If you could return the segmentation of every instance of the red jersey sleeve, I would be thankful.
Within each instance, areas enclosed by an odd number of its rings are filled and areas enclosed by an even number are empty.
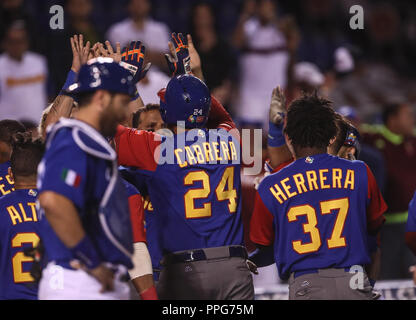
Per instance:
[[[144,209],[142,197],[138,194],[134,194],[128,198],[129,203],[130,217],[132,225],[133,233],[133,239],[134,243],[139,242],[146,242],[146,235],[144,225]]]
[[[211,95],[211,107],[207,124],[207,128],[222,128],[228,131],[232,129],[236,129],[236,126],[228,112],[227,112],[223,106],[215,97]]]
[[[250,240],[254,243],[265,246],[273,245],[275,235],[273,225],[273,216],[264,204],[258,192],[256,192],[254,210],[251,218],[250,225]]]
[[[115,138],[116,149],[119,164],[125,166],[132,166],[142,170],[155,171],[157,166],[156,158],[158,160],[157,148],[161,142],[161,136],[152,132],[141,130],[137,130],[118,125],[117,132]]]
[[[387,210],[387,206],[385,202],[377,185],[375,178],[373,174],[367,165],[366,165],[368,181],[368,192],[367,196],[369,200],[369,204],[367,206],[367,221],[368,231],[371,233],[377,232],[384,222],[385,218],[382,214]]]

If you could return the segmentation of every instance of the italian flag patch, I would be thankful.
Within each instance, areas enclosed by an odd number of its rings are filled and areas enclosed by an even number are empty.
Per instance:
[[[81,176],[74,171],[69,169],[65,169],[62,171],[61,178],[67,185],[74,187],[78,187],[80,184],[81,180]]]

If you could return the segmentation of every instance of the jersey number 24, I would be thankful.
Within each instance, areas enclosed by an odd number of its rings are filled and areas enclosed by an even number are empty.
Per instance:
[[[211,187],[209,177],[206,171],[202,170],[198,171],[192,171],[187,174],[184,179],[184,185],[187,186],[193,185],[197,181],[202,181],[202,188],[194,188],[187,191],[184,196],[185,208],[185,215],[187,219],[210,217],[212,213],[211,208],[211,202],[204,203],[202,208],[195,208],[195,199],[201,199],[208,198],[211,192]],[[224,201],[228,200],[228,208],[230,213],[235,213],[237,208],[237,192],[234,186],[234,167],[227,167],[224,172],[221,179],[216,188],[215,191],[218,201]]]

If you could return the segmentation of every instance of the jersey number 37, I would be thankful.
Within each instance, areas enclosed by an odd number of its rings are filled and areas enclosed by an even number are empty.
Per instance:
[[[317,227],[317,217],[315,208],[309,205],[303,205],[290,208],[287,213],[288,222],[293,222],[297,221],[299,216],[306,215],[307,223],[303,224],[303,232],[309,234],[312,242],[306,243],[302,243],[300,240],[292,241],[293,248],[297,253],[302,254],[310,253],[318,251],[322,244],[320,232]],[[346,247],[346,241],[342,234],[349,207],[349,198],[344,198],[340,199],[330,200],[320,202],[321,215],[333,214],[333,211],[337,211],[337,215],[331,236],[327,241],[327,245],[329,249],[342,247]]]

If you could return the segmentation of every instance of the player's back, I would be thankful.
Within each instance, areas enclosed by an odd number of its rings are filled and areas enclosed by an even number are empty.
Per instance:
[[[37,299],[37,287],[32,276],[30,274],[33,259],[24,255],[23,250],[37,246],[40,238],[38,219],[38,214],[36,208],[36,201],[37,191],[34,189],[20,189],[0,198],[0,293],[0,299]]]
[[[10,176],[8,172],[8,168],[10,167],[10,161],[6,161],[6,162],[0,164],[0,197],[8,194],[14,191],[14,183]]]
[[[367,207],[369,203],[369,170],[363,162],[346,160],[326,154],[321,154],[299,159],[280,171],[265,178],[259,187],[259,194],[264,204],[273,216],[275,227],[275,256],[278,266],[280,276],[284,279],[288,277],[291,272],[327,268],[347,268],[353,265],[362,265],[370,263],[367,247]]]
[[[149,192],[152,203],[158,213],[157,222],[162,233],[164,250],[170,252],[199,248],[216,247],[228,245],[242,245],[243,237],[240,212],[241,208],[240,190],[241,186],[240,173],[239,142],[224,130],[213,130],[197,129],[167,138],[162,144],[162,148],[166,148],[166,154],[172,154],[173,158],[171,162],[163,164],[159,161],[155,174],[148,181]],[[165,155],[162,150],[161,155]]]

